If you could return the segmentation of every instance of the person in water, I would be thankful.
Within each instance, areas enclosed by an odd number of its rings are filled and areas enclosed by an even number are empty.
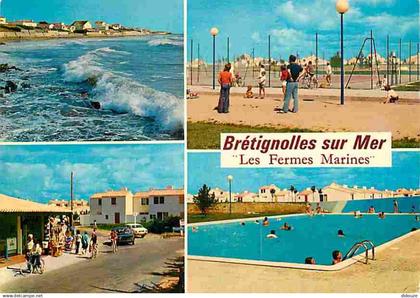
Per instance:
[[[284,230],[288,230],[288,231],[292,229],[292,227],[290,226],[285,222],[281,228],[279,229]]]
[[[305,258],[305,264],[309,264],[314,265],[316,264],[315,259],[312,257],[309,257]]]
[[[278,238],[276,234],[275,230],[271,230],[270,233],[265,237],[270,238]]]
[[[245,222],[241,222],[240,224],[241,226],[245,226]]]
[[[379,212],[378,217],[382,219],[386,218],[385,217],[385,213],[383,212]]]
[[[340,263],[342,260],[342,253],[338,250],[334,250],[332,254],[333,262],[332,260],[332,265],[334,265]]]
[[[268,226],[269,225],[269,221],[267,217],[265,217],[263,221],[263,226]]]
[[[345,236],[343,230],[339,229],[337,233],[338,237],[344,237]]]
[[[368,213],[372,214],[375,213],[375,208],[372,206],[370,206],[368,210]]]

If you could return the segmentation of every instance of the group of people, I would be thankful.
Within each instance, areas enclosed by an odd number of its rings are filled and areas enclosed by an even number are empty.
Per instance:
[[[297,57],[293,55],[290,55],[288,65],[282,65],[280,71],[280,77],[282,89],[284,97],[284,102],[283,107],[279,109],[279,112],[284,114],[289,112],[297,113],[299,104],[298,99],[299,80],[304,79],[308,81],[309,86],[313,83],[316,85],[314,67],[311,60],[302,67],[297,61]],[[231,72],[232,66],[229,62],[219,74],[220,94],[217,109],[218,113],[229,113],[230,97],[230,89],[234,81],[234,77]],[[258,86],[259,90],[257,98],[253,96],[252,86],[248,86],[244,98],[256,98],[264,99],[266,94],[265,90],[266,82],[266,71],[264,65],[261,65],[258,80]],[[327,62],[326,77],[327,85],[331,85],[331,80],[332,72],[331,65]],[[290,101],[293,97],[293,108],[289,109]]]
[[[339,263],[343,261],[343,257],[341,252],[338,250],[334,250],[332,253],[332,265],[338,264]],[[310,257],[305,258],[305,264],[314,265],[316,264],[316,262],[314,258],[310,256]]]

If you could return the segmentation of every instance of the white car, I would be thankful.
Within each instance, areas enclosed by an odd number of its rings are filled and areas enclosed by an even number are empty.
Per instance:
[[[148,234],[148,230],[140,224],[138,224],[130,223],[125,225],[133,230],[135,236],[138,237],[143,238]]]

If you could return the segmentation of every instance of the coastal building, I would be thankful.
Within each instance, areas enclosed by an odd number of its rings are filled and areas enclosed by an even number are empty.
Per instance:
[[[19,255],[24,253],[24,249],[28,234],[32,234],[36,240],[43,240],[44,238],[45,229],[44,228],[50,216],[56,217],[58,216],[65,215],[69,216],[70,212],[68,209],[51,205],[44,204],[0,194],[0,258],[6,255],[6,251],[9,256],[14,255]]]
[[[33,27],[33,28],[37,27],[37,23],[31,20],[16,20],[18,21],[14,21],[13,24],[23,26],[29,27]]]
[[[61,22],[62,23],[52,23],[50,27],[50,29],[54,30],[58,30],[69,31],[68,26]]]
[[[169,216],[178,216],[184,218],[184,189],[175,189],[169,185],[166,189],[152,189],[148,192],[149,204],[149,219],[157,219],[161,220]]]
[[[6,17],[0,16],[0,24],[7,24],[7,20]]]
[[[316,189],[306,188],[306,189],[302,191],[297,194],[297,202],[306,202],[304,203],[311,202],[320,202],[320,194]]]
[[[259,197],[257,193],[250,192],[248,191],[244,191],[244,192],[236,194],[234,197],[234,202],[242,202],[246,203],[253,202],[259,202]]]
[[[95,28],[99,31],[108,31],[109,29],[109,24],[105,23],[107,22],[101,21],[96,21],[95,24]]]
[[[122,29],[122,25],[117,23],[113,24],[111,24],[110,27],[111,29],[116,30],[120,30]]]
[[[69,26],[72,27],[73,25],[74,29],[73,31],[83,31],[87,30],[92,29],[92,25],[89,21],[83,20],[85,21],[75,21]]]
[[[149,191],[132,193],[126,188],[116,191],[109,191],[92,195],[90,199],[90,223],[94,222],[107,224],[114,223],[123,223],[132,222],[134,218],[142,220],[148,220],[157,219],[162,220],[169,216],[175,216],[184,217],[184,193],[183,189],[174,189],[171,185],[163,189],[150,189]]]
[[[283,190],[274,184],[270,184],[272,185],[267,185],[259,187],[259,201],[264,202],[289,202],[293,201],[293,195],[289,190],[283,189]]]
[[[121,223],[128,222],[128,216],[133,216],[133,195],[127,188],[123,188],[116,191],[112,190],[100,193],[96,193],[90,197],[90,221],[92,222],[96,221],[97,223],[110,224],[116,224]]]
[[[49,23],[45,21],[40,21],[42,22],[38,22],[37,27],[45,30],[49,30],[51,25],[50,23],[49,25]]]
[[[90,211],[89,202],[86,200],[81,199],[79,200],[73,200],[73,213],[78,214],[88,214]],[[53,199],[48,202],[48,205],[51,205],[64,208],[71,210],[71,207],[70,200],[61,200]]]

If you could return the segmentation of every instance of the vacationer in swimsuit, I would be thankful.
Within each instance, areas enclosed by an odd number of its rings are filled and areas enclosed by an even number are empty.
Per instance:
[[[342,261],[342,254],[339,250],[335,250],[334,252],[333,250],[332,256],[333,258],[332,265],[334,265]]]
[[[284,230],[288,230],[288,231],[292,229],[293,228],[286,223],[284,223],[284,225],[279,229]]]
[[[316,264],[315,259],[312,257],[309,257],[305,258],[305,264],[309,264],[313,265]]]
[[[276,235],[276,234],[275,230],[271,230],[270,233],[265,237],[270,238],[278,238]]]

